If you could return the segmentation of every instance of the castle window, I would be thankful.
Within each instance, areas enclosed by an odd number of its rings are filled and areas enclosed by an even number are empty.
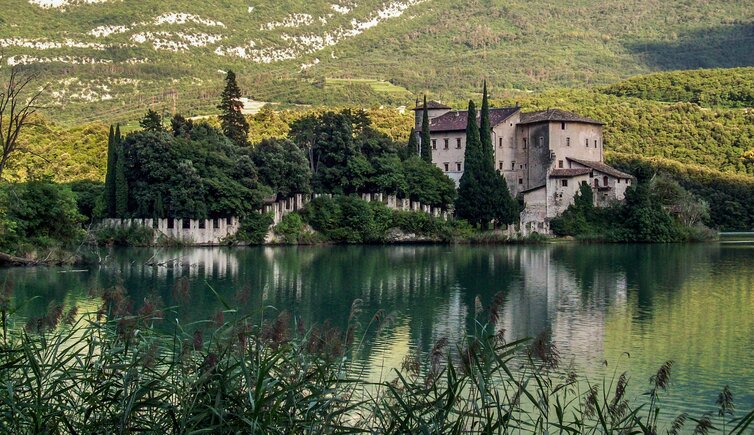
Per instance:
[[[561,122],[561,130],[565,130],[566,128],[566,124],[565,122]]]
[[[559,160],[558,162],[558,166],[559,168],[563,168],[564,167],[564,163],[563,160]]]
[[[562,179],[561,182],[561,186],[563,187],[567,187],[568,185],[568,180],[566,179]]]
[[[620,184],[621,180],[619,177],[616,181],[617,184]]]
[[[594,145],[596,149],[598,146],[598,142],[596,138],[594,141]]]
[[[501,170],[503,170],[503,166],[504,162],[503,161],[499,161],[499,170],[503,171]]]
[[[461,171],[462,165],[460,162],[456,162],[457,171]]]
[[[585,139],[585,146],[588,147],[589,145],[589,140],[587,139]]]
[[[446,138],[444,140],[444,149],[449,149],[449,140],[450,139]]]
[[[432,149],[435,150],[437,149],[436,139],[432,139]]]
[[[456,141],[456,148],[459,149],[460,149],[462,145],[461,144],[461,138],[457,138]]]
[[[604,186],[608,187],[608,177],[606,176],[604,176],[603,179]]]
[[[446,162],[444,164],[444,171],[447,172],[449,171],[449,164],[450,163]]]
[[[511,170],[515,170],[515,161],[514,161],[512,162],[511,163]]]
[[[499,147],[501,147],[502,149],[503,145],[503,138],[499,138]]]
[[[523,138],[523,148],[526,149],[527,145],[527,138]]]
[[[518,184],[521,185],[523,184],[523,178],[519,178],[518,180]]]
[[[539,138],[539,145],[540,147],[544,146],[544,138],[545,137],[541,136]]]
[[[566,140],[566,145],[569,146],[570,146],[570,137],[567,137]]]

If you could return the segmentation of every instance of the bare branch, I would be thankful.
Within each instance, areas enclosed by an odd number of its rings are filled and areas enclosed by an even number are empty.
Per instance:
[[[46,85],[34,92],[26,92],[38,78],[38,73],[22,74],[19,68],[14,66],[10,71],[7,81],[3,87],[4,91],[0,93],[0,143],[2,147],[0,155],[0,178],[5,167],[12,154],[18,149],[18,138],[24,127],[30,124],[30,117],[36,113],[42,106],[37,104],[41,96],[47,89]]]

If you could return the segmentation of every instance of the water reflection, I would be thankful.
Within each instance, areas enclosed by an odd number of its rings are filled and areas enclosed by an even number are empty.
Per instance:
[[[0,280],[14,280],[14,301],[22,318],[41,315],[52,300],[74,306],[89,301],[89,290],[122,282],[137,306],[147,297],[157,296],[168,306],[176,306],[167,316],[186,324],[212,318],[224,305],[208,287],[212,286],[223,301],[245,313],[260,314],[268,305],[288,310],[309,325],[327,320],[345,329],[353,300],[363,300],[360,322],[365,327],[379,308],[394,314],[394,322],[377,337],[373,328],[365,337],[367,344],[354,356],[372,379],[384,378],[386,370],[399,366],[404,354],[413,349],[427,352],[441,336],[457,342],[473,329],[476,295],[487,307],[497,292],[503,292],[502,323],[507,339],[535,336],[548,328],[564,359],[595,375],[605,368],[601,362],[608,359],[610,371],[618,361],[635,376],[636,395],[648,376],[668,358],[677,361],[671,405],[679,405],[687,394],[708,398],[712,410],[717,391],[726,384],[733,386],[741,410],[754,405],[754,248],[710,244],[688,245],[569,245],[525,246],[412,246],[378,247],[369,246],[158,250],[116,250],[110,253],[110,265],[79,273],[56,269],[0,269]],[[186,295],[175,291],[179,278],[189,287]]]

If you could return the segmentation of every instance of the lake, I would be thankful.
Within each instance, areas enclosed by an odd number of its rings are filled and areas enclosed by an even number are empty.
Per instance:
[[[176,306],[158,326],[169,332],[177,320],[188,330],[206,328],[205,321],[224,309],[221,300],[242,312],[257,315],[270,306],[289,311],[309,325],[327,320],[345,329],[354,299],[363,300],[359,321],[365,326],[380,308],[391,314],[392,322],[379,333],[356,334],[367,343],[353,357],[371,380],[390,378],[390,368],[397,368],[407,351],[428,351],[441,336],[456,342],[473,330],[476,296],[486,308],[497,292],[504,294],[501,317],[507,340],[532,337],[548,329],[561,355],[561,365],[571,365],[594,380],[606,373],[629,371],[632,395],[636,396],[648,390],[648,378],[667,360],[675,361],[668,398],[663,399],[663,412],[691,411],[693,417],[715,409],[715,398],[724,385],[730,385],[739,417],[754,407],[754,242],[742,243],[720,243],[677,245],[599,245],[553,244],[537,246],[362,246],[142,249],[118,249],[103,253],[109,265],[80,270],[65,268],[0,269],[0,283],[12,282],[14,304],[19,307],[13,328],[21,328],[28,317],[43,315],[50,303],[59,302],[67,307],[78,305],[82,311],[95,311],[102,302],[89,296],[96,289],[122,283],[137,306],[147,298],[159,298],[165,306]],[[164,264],[157,267],[144,265],[152,259]],[[188,292],[175,291],[188,283]]]

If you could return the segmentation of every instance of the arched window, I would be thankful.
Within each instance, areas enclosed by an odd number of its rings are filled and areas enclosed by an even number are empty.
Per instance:
[[[607,187],[608,185],[608,176],[604,176],[603,179],[604,186]]]

